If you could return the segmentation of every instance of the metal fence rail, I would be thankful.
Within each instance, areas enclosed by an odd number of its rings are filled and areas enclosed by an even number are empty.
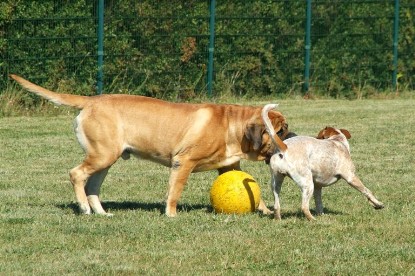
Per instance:
[[[397,68],[393,68],[394,7],[400,1],[344,1],[338,2],[333,5],[333,1],[320,0],[313,2],[313,10],[311,34],[312,41],[311,56],[313,61],[311,67],[311,81],[314,86],[327,91],[332,95],[336,95],[340,91],[348,91],[355,93],[368,86],[375,88],[381,88],[396,87],[392,76],[396,74]],[[334,20],[329,20],[334,15],[338,17]],[[330,25],[325,24],[328,20],[332,21]],[[325,43],[324,47],[320,43]],[[323,39],[328,37],[332,39]]]
[[[0,92],[8,86],[7,73],[18,73],[41,84],[58,89],[73,89],[80,93],[92,94],[102,89],[106,92],[136,93],[157,97],[187,98],[199,93],[231,93],[241,95],[265,95],[281,93],[302,93],[309,91],[337,96],[355,96],[363,91],[375,91],[402,88],[415,90],[415,38],[414,18],[415,10],[415,0],[359,0],[347,1],[343,0],[269,1],[262,0],[217,2],[213,1],[138,1],[61,1],[57,0],[32,1],[22,0],[17,6],[12,0],[7,0],[0,14]]]

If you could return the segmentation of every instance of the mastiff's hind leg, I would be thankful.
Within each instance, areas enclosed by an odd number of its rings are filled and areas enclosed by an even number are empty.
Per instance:
[[[85,190],[89,204],[95,214],[106,215],[113,215],[111,214],[106,212],[103,208],[99,199],[100,191],[101,186],[108,172],[109,168],[110,167],[107,168],[97,172],[90,176],[86,183]]]

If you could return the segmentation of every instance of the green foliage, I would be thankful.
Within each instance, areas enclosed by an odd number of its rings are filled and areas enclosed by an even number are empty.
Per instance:
[[[404,2],[407,2],[412,4],[402,7],[400,21],[401,19],[400,32],[399,53],[401,57],[398,64],[398,70],[401,74],[400,83],[403,88],[404,89],[408,87],[412,90],[415,85],[415,51],[413,50],[415,47],[415,17],[414,13],[415,7],[415,2],[408,0]]]
[[[104,87],[106,93],[131,93],[175,100],[187,100],[201,94],[206,94],[209,34],[209,1],[164,0],[160,1],[124,1],[106,0],[105,4]],[[301,94],[304,70],[305,1],[278,0],[235,1],[217,1],[216,12],[214,64],[215,68],[214,87],[217,96],[227,94],[246,97],[291,94]],[[84,94],[94,94],[97,70],[97,1],[22,0],[16,1],[4,0],[0,5],[0,89],[7,87],[7,73],[17,73],[52,89],[58,89]],[[312,28],[311,81],[312,93],[326,96],[354,98],[362,89],[387,91],[391,87],[392,69],[393,0],[372,1],[317,0],[312,3]],[[399,89],[414,89],[415,63],[414,45],[415,30],[414,17],[415,5],[409,0],[401,3],[399,54]]]

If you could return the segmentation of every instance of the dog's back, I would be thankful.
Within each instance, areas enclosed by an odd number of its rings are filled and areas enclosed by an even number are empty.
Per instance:
[[[306,136],[296,136],[284,141],[289,150],[284,153],[283,158],[278,154],[273,155],[270,163],[273,170],[275,169],[284,174],[288,174],[292,176],[294,170],[300,175],[304,176],[311,173],[315,184],[328,185],[335,183],[341,176],[347,176],[350,172],[354,172],[354,166],[350,158],[348,147],[348,143],[345,137],[334,137],[322,140]]]

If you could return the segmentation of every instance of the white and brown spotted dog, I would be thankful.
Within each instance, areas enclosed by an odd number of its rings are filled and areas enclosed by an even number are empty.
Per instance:
[[[16,75],[11,75],[11,77],[26,89],[59,105],[71,106],[81,110],[75,121],[75,130],[78,140],[86,154],[84,161],[70,171],[70,177],[81,213],[86,214],[93,212],[99,214],[107,214],[99,201],[100,188],[109,169],[119,158],[128,159],[131,154],[141,158],[156,162],[171,168],[165,214],[171,217],[176,216],[177,203],[188,179],[190,173],[217,169],[220,174],[233,169],[240,170],[240,159],[256,161],[264,160],[274,151],[275,147],[266,131],[261,115],[261,107],[230,105],[174,103],[141,96],[123,95],[103,95],[91,97],[67,94],[59,94],[36,85]],[[286,120],[280,112],[270,110],[269,117],[272,125],[282,137],[288,134]],[[270,212],[262,200],[259,209],[266,213]]]
[[[371,204],[376,209],[380,209],[384,207],[383,203],[377,200],[369,189],[366,188],[355,174],[355,168],[351,158],[349,144],[347,140],[351,137],[347,130],[328,127],[320,131],[317,138],[303,136],[298,136],[288,139],[283,142],[278,136],[274,135],[272,139],[277,146],[278,150],[270,159],[270,165],[272,177],[272,186],[275,199],[274,208],[274,217],[281,220],[279,196],[284,178],[288,176],[295,181],[302,191],[302,210],[309,221],[315,219],[310,212],[309,207],[309,202],[314,192],[317,214],[323,214],[323,206],[321,196],[322,188],[333,184],[342,178],[350,185],[365,195]],[[271,134],[275,133],[272,125],[268,118],[268,113],[278,105],[270,104],[263,107],[262,116],[266,126],[267,132]]]

